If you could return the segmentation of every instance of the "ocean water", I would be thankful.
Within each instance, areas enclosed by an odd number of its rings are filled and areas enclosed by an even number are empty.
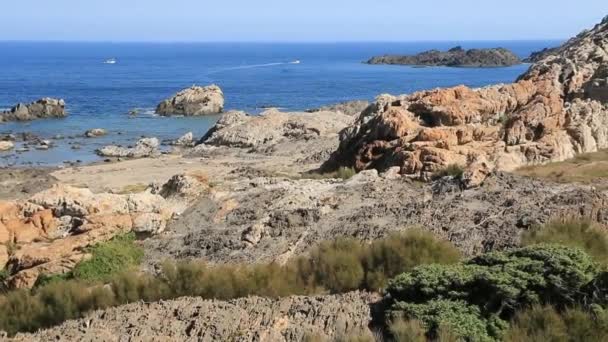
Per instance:
[[[160,117],[153,114],[154,108],[160,101],[193,84],[204,85],[214,83],[222,87],[226,98],[226,109],[237,109],[259,114],[265,107],[278,107],[288,111],[303,110],[348,100],[363,99],[371,100],[381,93],[403,94],[425,89],[463,84],[474,87],[510,82],[529,68],[526,64],[504,68],[419,68],[403,66],[366,65],[361,62],[373,56],[390,53],[407,54],[416,53],[433,48],[447,49],[459,44],[466,48],[507,47],[523,58],[533,51],[558,45],[558,41],[447,42],[298,44],[282,43],[120,43],[0,42],[0,108],[9,108],[19,102],[30,102],[46,96],[66,99],[69,116],[65,118],[0,124],[0,133],[30,132],[46,139],[59,135],[67,138],[55,141],[56,147],[46,151],[12,152],[0,153],[0,166],[15,165],[35,165],[56,166],[68,161],[94,162],[100,159],[94,154],[95,149],[108,144],[130,145],[142,136],[154,136],[162,140],[175,139],[190,130],[200,138],[219,117]],[[107,137],[95,139],[83,139],[82,134],[90,128],[106,128],[110,133]],[[134,118],[129,117],[128,111],[138,108],[141,114]],[[117,64],[103,64],[107,58],[116,58]],[[70,145],[78,143],[82,149],[72,150]],[[291,64],[298,59],[301,64]]]

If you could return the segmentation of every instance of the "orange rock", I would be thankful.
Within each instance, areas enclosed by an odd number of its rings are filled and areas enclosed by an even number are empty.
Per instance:
[[[35,227],[40,230],[44,231],[44,233],[48,235],[53,233],[57,228],[58,224],[53,216],[52,210],[46,209],[36,213],[32,216],[31,221]]]
[[[4,244],[9,242],[11,239],[12,234],[11,233],[5,225],[0,221],[0,244]]]
[[[28,243],[39,240],[43,239],[44,232],[40,229],[35,226],[29,219],[24,220],[22,219],[13,219],[5,221],[5,225],[10,233],[14,236],[14,241],[17,243]]]

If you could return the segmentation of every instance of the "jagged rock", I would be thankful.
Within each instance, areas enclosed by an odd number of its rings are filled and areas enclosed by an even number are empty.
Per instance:
[[[135,147],[131,148],[126,148],[118,146],[112,145],[106,146],[96,151],[97,154],[104,157],[113,157],[134,158],[155,157],[160,155],[159,148],[160,144],[157,138],[143,138],[138,140]]]
[[[234,111],[224,114],[199,142],[208,145],[258,149],[275,144],[285,140],[309,140],[336,133],[352,121],[351,117],[340,113],[330,112],[300,113],[284,113],[273,109],[256,116],[251,116],[243,112]]]
[[[14,148],[14,143],[10,141],[0,141],[0,152],[4,151],[8,151]]]
[[[309,339],[333,340],[350,336],[357,337],[365,336],[371,338],[369,326],[372,317],[370,305],[378,300],[375,296],[366,293],[354,292],[341,295],[304,297],[296,296],[279,299],[251,297],[227,301],[205,300],[198,298],[185,298],[154,303],[136,303],[94,312],[81,319],[68,321],[59,326],[30,334],[18,334],[13,341],[41,341],[54,340],[58,337],[65,340],[76,341],[153,340],[185,341],[194,339],[204,342],[233,340],[236,335],[239,341],[301,341]]]
[[[85,137],[91,138],[104,136],[105,134],[106,136],[107,132],[105,129],[98,128],[94,128],[96,129],[87,130],[85,133]]]
[[[217,114],[222,112],[224,107],[224,96],[222,91],[217,85],[211,85],[206,87],[192,86],[191,88],[185,89],[179,92],[171,98],[163,101],[157,106],[156,111],[157,114],[166,116],[175,115],[195,116],[202,115]]]
[[[473,67],[495,67],[510,66],[520,64],[521,60],[512,52],[503,48],[465,50],[459,46],[451,49],[445,52],[434,50],[426,51],[416,55],[389,55],[374,57],[367,61],[368,64],[385,64],[408,65],[431,66]]]
[[[19,103],[8,111],[2,112],[0,114],[0,122],[15,121],[26,121],[45,118],[60,118],[66,116],[64,100],[60,99],[46,98],[41,99],[26,105],[26,104]]]
[[[358,170],[373,168],[382,171],[394,166],[401,167],[402,174],[428,181],[433,174],[451,164],[469,167],[485,162],[488,167],[483,173],[499,170],[511,170],[526,165],[565,160],[579,153],[589,152],[608,147],[608,89],[603,81],[608,75],[608,23],[603,23],[567,42],[555,52],[532,66],[516,83],[473,89],[463,86],[425,91],[400,96],[382,95],[359,116],[355,123],[342,131],[340,146],[323,168],[333,169],[339,166],[354,167]],[[476,178],[470,184],[479,183],[481,173],[471,172],[466,175]]]
[[[188,132],[173,142],[173,145],[176,146],[189,147],[194,146],[195,143],[193,134],[192,132]]]

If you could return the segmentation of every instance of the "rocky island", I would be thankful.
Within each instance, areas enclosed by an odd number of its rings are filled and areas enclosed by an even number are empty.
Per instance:
[[[432,50],[426,51],[416,55],[389,55],[373,57],[367,61],[367,64],[380,64],[401,65],[424,66],[474,67],[505,67],[520,64],[521,60],[512,52],[503,48],[481,49],[474,49],[466,50],[459,46],[446,51]]]

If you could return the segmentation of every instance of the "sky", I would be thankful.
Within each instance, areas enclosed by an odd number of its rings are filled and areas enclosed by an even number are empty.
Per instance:
[[[381,41],[527,40],[544,39],[565,39],[597,23],[608,14],[608,0],[517,0],[503,1],[479,0],[284,0],[25,0],[4,0],[0,6],[0,40],[121,41],[214,41],[271,41],[294,42]]]

